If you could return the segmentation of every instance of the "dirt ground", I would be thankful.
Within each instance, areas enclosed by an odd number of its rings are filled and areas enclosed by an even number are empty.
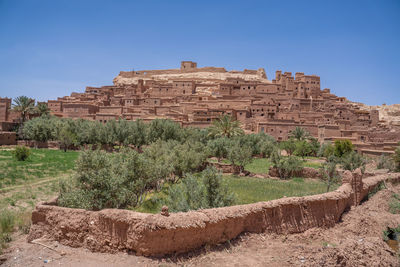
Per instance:
[[[388,203],[393,193],[400,193],[400,185],[393,187],[389,184],[387,189],[381,190],[368,201],[344,214],[340,223],[329,229],[314,228],[300,234],[285,235],[267,234],[245,234],[229,242],[214,246],[207,246],[189,254],[159,258],[148,258],[126,253],[108,254],[96,253],[80,248],[70,248],[53,241],[40,241],[53,249],[48,248],[41,245],[26,243],[26,235],[17,236],[3,256],[3,266],[148,266],[290,266],[400,266],[398,254],[392,250],[382,239],[382,231],[389,227],[397,227],[400,223],[400,215],[394,215],[388,212]],[[65,251],[65,255],[60,254]]]

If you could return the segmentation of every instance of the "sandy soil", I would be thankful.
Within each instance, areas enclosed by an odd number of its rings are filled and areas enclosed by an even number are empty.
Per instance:
[[[314,228],[300,234],[286,235],[256,234],[245,234],[236,239],[226,243],[201,249],[188,254],[163,258],[149,258],[121,253],[113,254],[93,253],[84,249],[72,248],[61,245],[56,242],[41,241],[59,252],[54,251],[40,245],[26,243],[26,235],[17,236],[4,256],[4,266],[139,266],[173,266],[177,265],[192,266],[327,266],[400,266],[399,257],[382,239],[382,231],[388,227],[397,227],[400,223],[400,215],[394,215],[388,212],[388,203],[393,192],[400,193],[400,185],[393,187],[388,184],[388,189],[384,189],[358,207],[353,208],[347,213],[343,215],[341,222],[334,227],[329,229]],[[58,253],[65,252],[65,256]]]

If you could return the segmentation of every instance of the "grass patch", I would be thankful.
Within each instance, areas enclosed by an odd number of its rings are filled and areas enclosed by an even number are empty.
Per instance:
[[[245,170],[251,172],[251,173],[264,174],[268,174],[269,168],[272,164],[269,159],[265,158],[254,158],[253,161],[245,166]]]
[[[272,164],[270,160],[267,158],[253,158],[252,162],[246,165],[244,169],[252,173],[261,174],[268,174],[270,168]],[[304,167],[308,167],[318,169],[322,166],[322,162],[308,161],[302,161],[302,166]],[[223,159],[222,158],[221,163],[230,164],[230,163],[227,159]],[[209,158],[208,161],[212,163],[216,163],[217,161],[218,160],[214,159]],[[306,159],[310,158],[311,159],[317,159],[319,158],[310,157],[306,157]]]
[[[224,176],[224,178],[228,184],[230,189],[237,195],[238,200],[238,204],[246,204],[277,199],[281,198],[285,196],[288,197],[312,195],[324,193],[326,192],[326,185],[321,181],[310,180],[301,178],[295,178],[285,181],[281,180],[263,179],[247,177],[238,177],[230,175],[231,176]],[[332,190],[337,189],[334,186]]]
[[[78,156],[79,152],[75,151],[70,151],[64,152],[60,150],[38,149],[31,149],[32,153],[28,159],[24,161],[17,161],[13,156],[13,150],[0,150],[0,169],[2,170],[0,173],[0,189],[4,187],[26,183],[28,181],[33,181],[47,177],[53,177],[71,171],[74,167],[74,163]]]
[[[265,179],[246,177],[240,177],[232,175],[225,175],[223,178],[232,192],[236,194],[236,205],[254,203],[262,201],[267,201],[281,198],[285,196],[290,197],[311,195],[325,193],[326,191],[326,186],[322,181],[318,181],[300,178],[295,178],[288,180],[279,180]],[[144,202],[138,207],[134,209],[135,211],[149,213],[159,213],[166,200],[169,187],[174,185],[166,184],[160,192],[148,194]],[[333,186],[331,190],[335,190],[338,186]]]
[[[302,165],[304,166],[302,167],[306,167],[318,169],[322,167],[322,163],[321,162],[309,161],[304,161]]]

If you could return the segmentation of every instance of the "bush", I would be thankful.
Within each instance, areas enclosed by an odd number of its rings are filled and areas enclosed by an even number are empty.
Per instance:
[[[14,157],[19,161],[24,161],[30,157],[31,152],[30,148],[29,148],[25,146],[16,146],[15,150],[13,152]]]
[[[337,164],[335,160],[331,160],[333,159],[331,157],[330,160],[324,163],[321,168],[320,171],[322,178],[322,180],[326,183],[327,187],[327,191],[328,193],[330,189],[333,184],[337,184],[340,180],[341,178],[338,174],[336,167]]]
[[[395,164],[392,158],[389,157],[383,154],[378,158],[377,163],[377,169],[387,169],[391,171],[395,170]]]
[[[312,148],[310,144],[306,141],[304,140],[302,141],[297,141],[295,144],[295,148],[296,146],[294,153],[297,156],[299,156],[303,158],[307,156],[310,156],[312,152]]]
[[[302,168],[302,162],[296,157],[294,156],[282,157],[279,150],[275,150],[272,154],[271,160],[273,165],[272,166],[277,169],[280,178],[285,179],[295,176]]]
[[[244,166],[252,161],[252,148],[247,145],[241,145],[239,140],[235,140],[228,149],[228,153],[227,158],[230,162],[234,166],[238,167],[240,173],[242,173],[244,169]]]
[[[207,146],[210,152],[210,156],[211,155],[218,158],[218,161],[219,163],[222,158],[226,158],[228,153],[228,148],[230,145],[230,141],[228,138],[224,137],[220,137],[209,141],[208,142]]]
[[[168,194],[167,204],[170,211],[174,212],[194,210],[206,208],[212,208],[232,205],[235,201],[235,197],[228,189],[227,185],[223,182],[221,174],[214,168],[208,168],[198,175],[188,174],[180,183],[170,187]]]
[[[320,147],[317,154],[319,156],[317,157],[322,157],[329,158],[330,156],[334,156],[335,152],[335,147],[330,143],[323,143]]]
[[[395,151],[395,154],[393,156],[393,160],[395,164],[394,165],[394,171],[400,171],[400,147],[397,147]]]
[[[292,155],[296,149],[296,143],[294,139],[291,138],[286,141],[284,141],[280,143],[280,147],[281,149],[286,151],[288,155]]]
[[[341,158],[341,163],[342,167],[346,170],[354,171],[355,169],[360,168],[363,174],[365,171],[365,169],[367,161],[365,158],[356,152],[352,151],[354,152],[347,153],[344,157]]]
[[[135,207],[143,201],[145,194],[151,187],[154,182],[150,174],[151,167],[144,157],[133,150],[129,149],[124,149],[121,153],[111,154],[98,150],[94,151],[90,150],[83,151],[80,155],[76,163],[76,174],[72,182],[62,182],[60,185],[59,205],[74,208],[82,208],[90,210],[100,210],[106,208],[120,208]]]
[[[336,157],[342,157],[347,154],[352,152],[354,149],[354,147],[351,141],[346,139],[344,140],[336,140],[334,144],[334,153]]]

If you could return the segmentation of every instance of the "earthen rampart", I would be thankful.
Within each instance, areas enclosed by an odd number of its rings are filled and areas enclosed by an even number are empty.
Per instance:
[[[38,238],[48,238],[57,240],[63,244],[75,247],[85,247],[94,251],[113,252],[121,250],[134,251],[139,255],[152,256],[186,252],[200,247],[207,244],[214,244],[227,241],[236,237],[243,232],[263,232],[283,234],[298,233],[314,227],[330,227],[337,223],[345,210],[351,206],[356,205],[381,182],[399,182],[400,174],[388,174],[361,179],[361,172],[351,173],[347,171],[343,176],[344,184],[335,191],[313,196],[284,198],[276,200],[251,204],[170,214],[170,216],[164,216],[160,214],[146,214],[125,210],[109,209],[98,211],[90,211],[66,208],[56,206],[56,202],[38,204],[32,215],[32,225],[28,240],[31,241]]]

